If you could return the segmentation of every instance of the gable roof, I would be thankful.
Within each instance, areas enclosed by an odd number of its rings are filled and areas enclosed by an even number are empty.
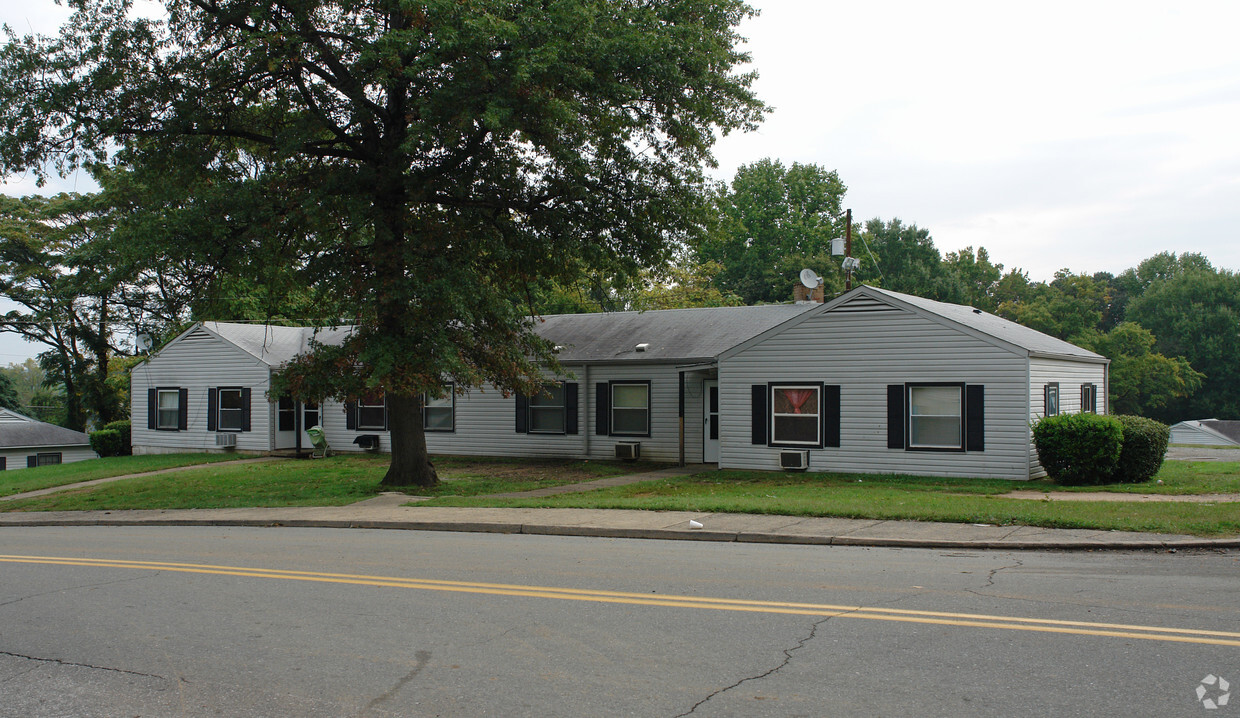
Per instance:
[[[1200,430],[1209,435],[1213,435],[1229,443],[1240,445],[1240,421],[1211,419],[1182,421],[1172,427],[1184,426]]]
[[[1104,363],[1108,361],[1105,357],[1054,337],[1014,322],[969,306],[941,302],[879,288],[862,285],[827,304],[826,312],[842,308],[861,297],[871,297],[913,310],[953,324],[975,333],[988,336],[1037,356],[1067,357],[1099,363]]]
[[[53,446],[89,446],[89,438],[87,434],[33,419],[7,409],[0,409],[0,449]]]
[[[561,347],[557,356],[562,363],[612,362],[619,361],[663,362],[690,362],[711,360],[727,350],[791,319],[821,307],[816,303],[679,309],[546,316],[534,329],[539,335]],[[643,351],[637,351],[638,344],[647,344]]]
[[[273,367],[278,367],[310,349],[310,339],[314,338],[324,344],[339,344],[352,330],[351,326],[322,328],[306,327],[291,327],[270,325],[222,322],[201,322],[200,329],[234,345],[259,360]],[[181,337],[190,337],[196,330],[192,330]]]

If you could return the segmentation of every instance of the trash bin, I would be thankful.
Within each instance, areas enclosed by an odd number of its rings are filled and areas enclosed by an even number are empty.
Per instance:
[[[314,448],[312,454],[312,458],[322,458],[330,456],[330,448],[326,439],[323,429],[318,426],[307,428],[306,433],[309,437]]]

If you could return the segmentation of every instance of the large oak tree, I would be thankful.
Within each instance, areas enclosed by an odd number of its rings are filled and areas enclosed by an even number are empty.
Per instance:
[[[76,14],[57,37],[12,38],[0,54],[0,168],[4,173],[50,165],[61,171],[119,150],[120,161],[146,178],[166,173],[168,190],[197,185],[222,170],[240,197],[283,196],[285,210],[267,218],[274,248],[259,246],[254,261],[283,263],[309,281],[333,288],[357,329],[343,347],[326,347],[288,370],[280,387],[302,398],[386,393],[394,449],[386,484],[435,483],[421,426],[420,396],[440,392],[445,379],[463,387],[492,383],[504,390],[531,388],[538,380],[538,363],[554,359],[534,333],[527,288],[552,280],[571,285],[587,268],[627,274],[666,258],[669,234],[702,220],[701,172],[718,132],[754,126],[765,109],[753,95],[735,27],[753,11],[740,0],[168,0],[164,17],[153,20],[133,16],[127,0],[70,0]],[[218,222],[255,221],[248,211],[220,211]]]

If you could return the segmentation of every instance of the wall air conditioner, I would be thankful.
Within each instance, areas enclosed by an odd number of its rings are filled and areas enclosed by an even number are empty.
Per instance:
[[[809,459],[809,452],[806,450],[781,450],[779,458],[781,469],[792,471],[793,470],[802,471],[807,470]]]
[[[615,445],[615,455],[617,459],[630,460],[635,460],[640,458],[640,442],[620,442]]]
[[[215,438],[217,447],[236,447],[236,433],[216,433]]]

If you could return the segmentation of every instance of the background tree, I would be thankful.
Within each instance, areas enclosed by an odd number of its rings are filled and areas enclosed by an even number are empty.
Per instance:
[[[266,213],[264,230],[277,241],[239,245],[249,265],[279,263],[341,302],[358,327],[342,347],[322,348],[287,368],[277,389],[301,398],[387,395],[393,450],[387,485],[435,483],[421,426],[420,396],[440,393],[443,382],[531,390],[541,379],[537,362],[555,363],[550,348],[532,332],[530,289],[550,280],[570,287],[588,267],[624,278],[668,258],[669,228],[698,225],[705,218],[699,190],[717,131],[753,127],[765,110],[749,90],[753,78],[734,69],[748,58],[737,50],[736,25],[753,11],[739,0],[517,3],[506,1],[270,0],[260,8],[240,0],[166,0],[167,17],[159,21],[130,17],[126,0],[75,3],[75,15],[56,38],[12,38],[0,54],[0,172],[35,169],[50,160],[63,170],[121,146],[120,159],[149,187],[162,172],[166,189],[193,204],[188,188],[218,180],[234,198],[220,215],[254,224],[261,198],[287,197],[286,214]],[[169,236],[151,233],[167,252]]]
[[[1166,420],[1168,408],[1194,394],[1201,386],[1203,375],[1194,370],[1183,357],[1169,358],[1155,351],[1155,337],[1147,330],[1134,322],[1124,322],[1103,336],[1099,335],[1089,348],[1110,358],[1110,413],[1139,415]]]
[[[829,267],[840,264],[830,256],[830,239],[842,235],[842,202],[846,189],[834,170],[829,171],[819,165],[794,163],[789,167],[769,158],[739,168],[730,185],[717,187],[715,205],[718,219],[707,236],[698,242],[695,248],[699,262],[717,262],[723,269],[714,280],[721,291],[739,296],[745,304],[789,301],[800,270],[807,267],[814,268],[830,282],[842,286],[842,280]]]
[[[15,384],[8,374],[4,372],[0,372],[0,408],[8,409],[22,413],[21,402]]]
[[[940,293],[943,279],[942,257],[935,245],[928,229],[918,227],[915,223],[906,225],[898,218],[885,222],[877,218],[865,222],[863,227],[854,227],[853,255],[861,260],[861,267],[856,276],[857,282],[923,297],[931,297]]]

